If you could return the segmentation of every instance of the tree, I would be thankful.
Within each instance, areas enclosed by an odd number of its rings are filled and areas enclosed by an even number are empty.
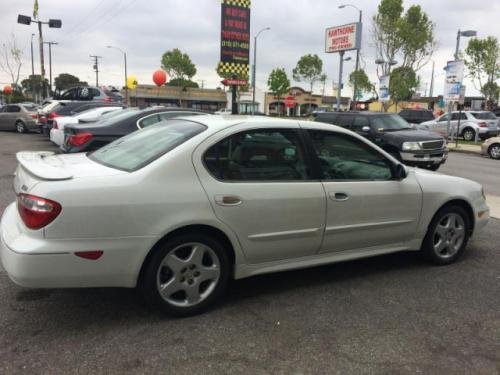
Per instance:
[[[434,24],[420,6],[416,5],[409,7],[403,15],[404,8],[402,0],[382,0],[379,5],[377,14],[373,18],[373,38],[378,58],[383,61],[377,68],[377,72],[378,76],[390,74],[391,67],[396,61],[400,59],[402,67],[408,67],[415,71],[417,71],[425,65],[430,59],[436,47],[436,43],[434,37]]]
[[[313,87],[315,82],[320,80],[322,75],[322,71],[323,63],[319,56],[315,54],[315,55],[308,54],[301,57],[297,63],[296,67],[292,70],[293,79],[299,82],[304,81],[310,83],[310,90],[312,95]]]
[[[322,84],[322,96],[326,96],[325,95],[326,84],[328,77],[326,74],[322,74],[319,79],[319,80]]]
[[[22,67],[23,54],[22,50],[17,47],[17,41],[13,33],[6,41],[2,43],[1,49],[0,64],[0,70],[9,75],[13,88],[17,88],[19,80],[21,65]]]
[[[165,52],[162,57],[161,62],[162,67],[170,76],[174,82],[178,82],[183,88],[187,87],[188,81],[196,74],[197,70],[195,66],[188,55],[176,48],[172,50]]]
[[[75,76],[68,73],[60,73],[54,80],[54,84],[57,91],[61,91],[77,86],[87,86],[87,82],[81,82],[79,78]]]
[[[393,70],[390,75],[389,90],[390,95],[392,100],[396,103],[397,107],[398,102],[411,99],[419,85],[419,80],[414,70],[410,67],[398,67]]]
[[[286,73],[285,69],[281,68],[275,68],[270,74],[268,80],[268,87],[271,92],[278,98],[278,101],[289,91],[290,87],[290,81]]]
[[[374,93],[376,97],[376,91],[374,85],[370,81],[364,69],[360,69],[357,71],[353,71],[349,76],[349,85],[353,87],[357,77],[357,89],[358,93],[356,93],[356,97],[361,96],[360,93]]]
[[[490,36],[484,39],[475,38],[470,40],[465,51],[466,56],[465,61],[469,74],[473,81],[474,86],[482,92],[489,101],[498,101],[498,85],[495,81],[500,77],[500,46],[498,40],[494,37]]]
[[[43,82],[41,75],[30,75],[29,78],[22,80],[21,83],[22,88],[26,94],[34,95],[36,97],[41,97],[42,92],[45,92],[45,88],[50,84],[46,78]]]

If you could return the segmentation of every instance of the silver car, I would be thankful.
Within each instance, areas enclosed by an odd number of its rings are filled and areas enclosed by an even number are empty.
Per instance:
[[[23,104],[12,104],[3,106],[0,110],[0,130],[15,130],[20,133],[24,133],[37,128],[36,122],[37,116],[37,107],[33,105]]]
[[[458,124],[460,118],[460,127],[458,130],[458,135],[468,141],[472,141],[476,139],[476,136],[481,139],[486,139],[490,137],[498,135],[500,131],[498,118],[491,112],[487,111],[453,111],[451,115],[449,132],[448,136],[456,136]],[[446,113],[435,120],[424,122],[417,126],[420,129],[425,129],[446,135],[449,114]]]

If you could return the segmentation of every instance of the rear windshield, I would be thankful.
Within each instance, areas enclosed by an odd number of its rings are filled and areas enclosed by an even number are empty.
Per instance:
[[[26,110],[30,112],[35,112],[37,110],[37,106],[31,105],[23,105]]]
[[[105,125],[103,124],[109,125],[117,123],[132,117],[140,113],[141,111],[140,109],[136,108],[128,108],[123,110],[115,112],[114,111],[110,113],[104,115],[98,120],[99,125]]]
[[[471,113],[476,119],[487,120],[495,120],[498,118],[491,112],[473,112]]]
[[[140,169],[188,140],[206,129],[204,125],[190,121],[177,120],[172,120],[164,121],[116,140],[89,155],[90,159],[101,164],[114,168],[130,172]]]

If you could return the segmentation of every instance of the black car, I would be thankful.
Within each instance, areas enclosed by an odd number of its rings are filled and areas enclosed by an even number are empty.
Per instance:
[[[437,170],[441,164],[445,163],[448,155],[445,139],[439,135],[426,131],[416,130],[400,116],[395,114],[372,112],[331,112],[329,113],[319,113],[316,117],[315,121],[323,122],[340,126],[349,129],[370,140],[390,154],[407,165],[420,167],[433,170]]]
[[[414,124],[419,124],[426,121],[431,121],[435,119],[435,117],[432,111],[427,109],[404,109],[398,113],[405,120],[409,123]]]
[[[207,114],[207,112],[192,109],[180,108],[155,107],[145,109],[131,108],[123,110],[121,113],[111,118],[88,124],[73,124],[65,126],[64,130],[65,136],[64,142],[61,146],[62,151],[68,153],[74,153],[96,149],[121,137],[148,126],[153,125],[162,121],[181,116],[186,116]]]
[[[123,99],[118,90],[114,89],[110,89],[101,87],[81,86],[70,88],[54,96],[54,99],[64,100],[81,101],[99,101],[119,103],[123,101],[121,100]]]
[[[58,117],[68,116],[72,116],[80,113],[90,109],[106,106],[116,106],[116,103],[111,103],[100,101],[59,101],[55,106],[51,107],[49,111],[43,113],[39,113],[38,118],[38,123],[40,127],[39,131],[43,134],[48,136],[50,133],[50,129],[52,128],[53,120]]]

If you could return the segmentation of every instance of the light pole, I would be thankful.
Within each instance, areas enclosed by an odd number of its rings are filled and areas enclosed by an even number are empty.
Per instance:
[[[460,38],[461,36],[466,37],[475,37],[477,34],[478,33],[474,30],[470,30],[462,31],[458,30],[457,34],[456,43],[456,47],[454,56],[455,60],[458,60],[459,58],[458,53],[459,55],[459,50]]]
[[[342,82],[343,66],[343,62],[351,60],[351,57],[343,58],[345,51],[340,51],[339,54],[340,58],[339,75],[337,101],[337,111],[340,111],[341,98]]]
[[[55,42],[44,42],[45,45],[46,43],[49,47],[49,83],[50,81],[49,87],[50,87],[49,91],[53,92],[52,87],[52,68],[51,47],[52,45],[56,45],[59,43]]]
[[[19,14],[18,17],[17,22],[21,24],[29,25],[33,22],[38,24],[39,38],[39,44],[40,56],[42,85],[44,85],[45,79],[44,55],[43,50],[43,41],[42,28],[42,24],[47,24],[51,28],[61,28],[62,24],[61,20],[57,19],[51,19],[47,22],[40,21],[38,20],[34,20],[29,16]],[[42,89],[42,93],[46,92]]]
[[[360,39],[360,45],[358,49],[357,50],[356,55],[355,72],[353,90],[353,99],[354,109],[356,109],[357,95],[357,83],[359,64],[359,60],[361,45],[361,34]],[[362,12],[359,8],[354,5],[350,4],[343,4],[338,7],[340,9],[347,7],[351,7],[359,11],[359,23],[361,26],[362,22]]]
[[[107,46],[107,48],[110,48],[118,50],[123,54],[124,60],[124,70],[125,74],[124,78],[125,96],[125,102],[128,106],[128,96],[127,77],[127,61],[126,52],[119,48],[120,47],[111,46]]]
[[[32,76],[34,76],[34,61],[33,44],[33,38],[35,35],[33,32],[31,35],[31,62],[32,72]]]
[[[256,66],[257,46],[257,39],[259,35],[263,32],[272,29],[269,27],[267,27],[262,29],[258,32],[254,38],[254,50],[252,76],[252,115],[256,114],[255,113],[255,103],[256,83]]]

